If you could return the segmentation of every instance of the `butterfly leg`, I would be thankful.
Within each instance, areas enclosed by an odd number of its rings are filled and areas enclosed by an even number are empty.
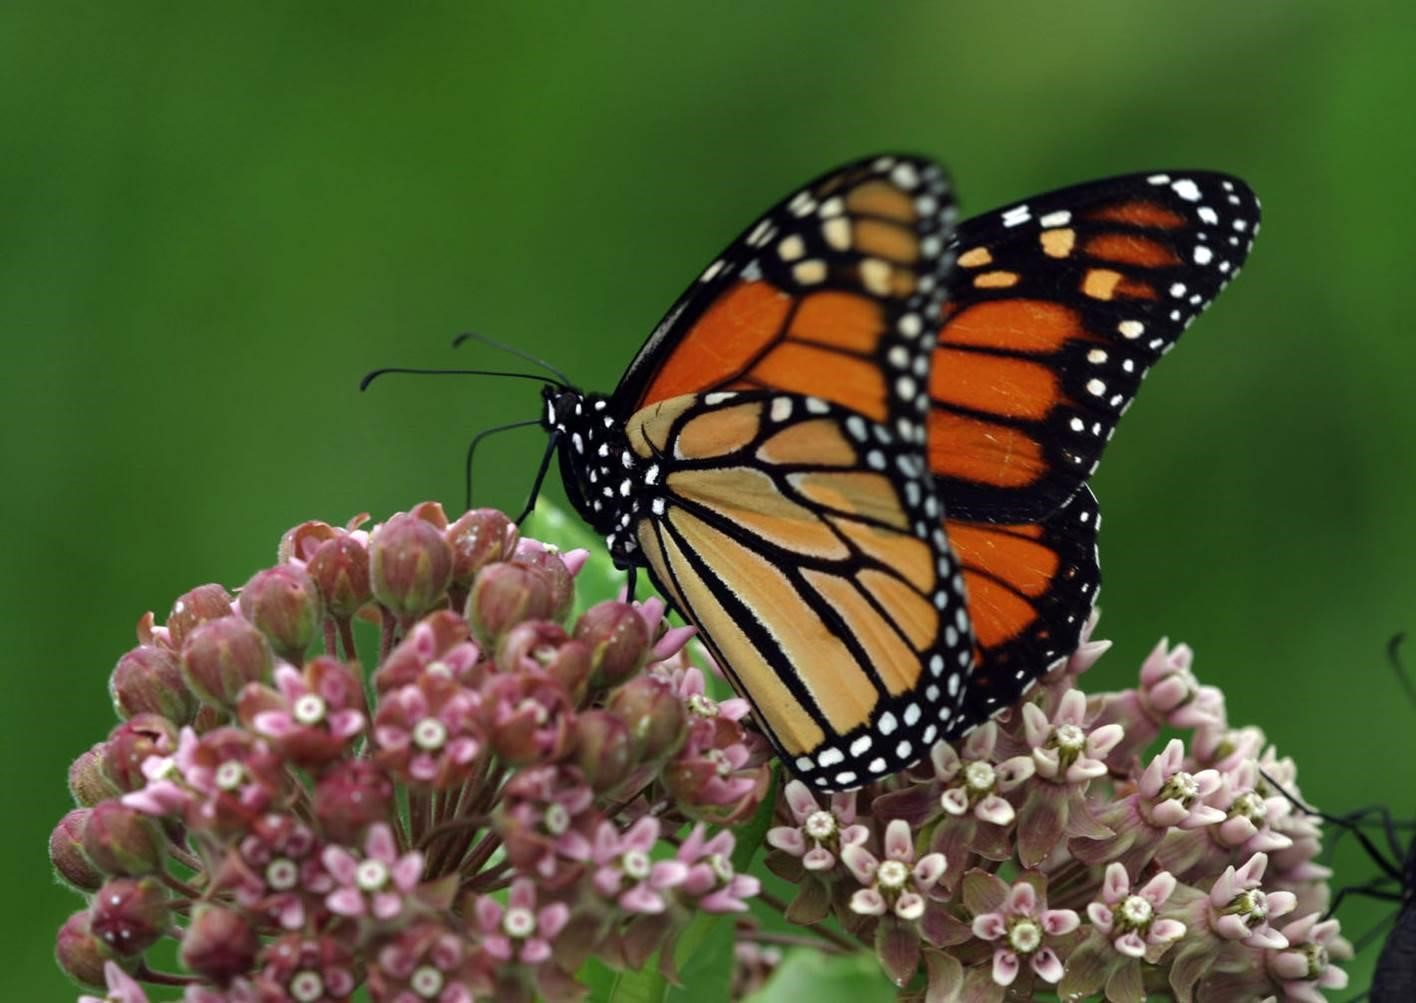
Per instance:
[[[559,431],[553,431],[549,436],[546,449],[538,467],[528,499],[524,507],[515,519],[515,523],[519,526],[533,511],[552,458],[559,443]]]
[[[636,598],[637,574],[637,565],[630,563],[619,566],[620,570],[626,571],[625,601],[632,604]]]

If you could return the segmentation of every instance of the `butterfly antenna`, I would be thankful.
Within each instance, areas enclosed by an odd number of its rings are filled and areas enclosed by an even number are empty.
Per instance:
[[[1278,782],[1260,767],[1259,772],[1266,782],[1303,813],[1317,818],[1341,831],[1349,832],[1356,838],[1372,859],[1386,875],[1397,881],[1401,881],[1402,873],[1399,863],[1393,863],[1362,829],[1359,824],[1345,817],[1331,815],[1309,805]],[[1397,860],[1400,860],[1399,846],[1392,831],[1388,829],[1387,836]]]
[[[526,504],[514,521],[519,526],[533,511],[552,458],[559,443],[560,437],[559,431],[553,431],[549,436],[546,449],[541,460]]]
[[[531,419],[504,424],[486,429],[475,435],[469,443],[466,453],[465,462],[465,510],[470,510],[472,506],[473,463],[475,451],[482,440],[496,434],[516,429],[538,425],[540,419]]]
[[[548,362],[517,347],[477,332],[465,332],[454,338],[452,345],[454,349],[470,339],[508,353],[540,367],[558,378],[564,388],[573,384],[568,375]]]
[[[359,386],[361,391],[366,390],[375,379],[388,374],[434,375],[455,376],[492,376],[525,379],[540,383],[554,385],[565,389],[566,385],[539,375],[506,371],[462,369],[431,369],[396,367],[388,367],[370,371],[361,380]]]
[[[1406,638],[1405,632],[1398,632],[1389,641],[1387,645],[1387,657],[1405,692],[1409,702],[1416,707],[1416,691],[1400,657],[1400,649]]]

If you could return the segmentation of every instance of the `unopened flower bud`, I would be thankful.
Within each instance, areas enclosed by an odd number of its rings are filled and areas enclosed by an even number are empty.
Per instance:
[[[205,622],[233,615],[232,597],[221,585],[212,583],[200,586],[186,593],[175,601],[167,619],[166,625],[173,647],[180,650],[194,629]]]
[[[164,841],[148,818],[143,814],[115,799],[103,802],[91,809],[83,830],[83,850],[95,867],[104,874],[129,876],[151,874],[161,869],[164,859]]]
[[[83,835],[90,809],[80,808],[68,812],[52,830],[49,842],[49,854],[51,862],[62,879],[78,890],[90,892],[95,890],[103,884],[103,876],[92,864],[82,850]]]
[[[582,712],[575,721],[576,742],[574,760],[584,774],[587,781],[596,792],[610,790],[623,781],[634,765],[635,745],[627,726],[621,718],[610,712],[596,709]]]
[[[115,727],[103,747],[102,769],[104,777],[122,792],[129,792],[143,788],[148,780],[142,772],[142,765],[149,756],[166,756],[176,750],[179,729],[171,722],[155,714],[139,714]]]
[[[185,966],[215,982],[223,984],[251,970],[261,945],[250,925],[238,911],[217,906],[199,904],[194,907],[191,920],[180,947],[180,959]]]
[[[633,606],[623,602],[607,601],[593,606],[580,617],[574,628],[574,637],[591,645],[593,672],[592,682],[596,688],[611,688],[629,679],[643,664],[648,654],[651,639],[644,619]]]
[[[551,612],[544,618],[560,622],[568,616],[574,603],[574,579],[558,551],[549,549],[533,541],[524,540],[518,545],[515,560],[543,572],[549,584],[552,604]]]
[[[443,600],[452,576],[453,550],[437,526],[415,515],[397,514],[373,531],[369,545],[371,584],[374,596],[400,619],[407,620],[420,616],[438,606]]]
[[[305,570],[296,565],[287,563],[257,572],[240,591],[239,603],[241,612],[248,621],[262,632],[280,657],[298,666],[317,634],[323,617],[323,604],[315,582]]]
[[[621,718],[627,726],[636,746],[638,758],[650,761],[659,760],[672,754],[681,744],[686,734],[686,717],[683,705],[668,682],[649,674],[635,677],[612,693],[606,708]]]
[[[159,879],[151,877],[139,878],[121,877],[107,881],[94,897],[89,912],[90,931],[118,956],[132,956],[141,954],[163,937],[170,925],[169,895]]]
[[[122,792],[104,773],[104,760],[107,743],[99,741],[74,760],[68,770],[68,786],[75,803],[83,807],[91,807]]]
[[[480,570],[488,564],[504,560],[513,553],[518,535],[517,528],[506,515],[496,509],[475,509],[467,512],[449,527],[445,535],[453,550],[454,558],[452,582],[457,586],[469,587]]]
[[[315,814],[327,836],[336,841],[356,844],[371,823],[389,820],[394,807],[394,784],[380,767],[366,760],[355,760],[336,764],[325,773],[316,785],[314,801]]]
[[[492,644],[513,627],[528,620],[551,620],[557,602],[552,585],[544,573],[521,561],[495,563],[487,566],[477,576],[468,600],[466,615],[476,638],[484,644]]]
[[[229,709],[234,706],[244,686],[252,682],[264,682],[270,679],[273,665],[271,648],[261,631],[241,617],[229,617],[203,624],[192,633],[182,650],[181,660],[184,676],[189,686],[205,701],[216,706]]]
[[[144,644],[130,651],[120,658],[110,677],[109,688],[116,711],[120,717],[128,718],[140,713],[156,713],[180,725],[190,723],[198,708],[198,700],[187,686],[182,676],[180,663],[175,654],[166,648]]]
[[[314,554],[307,565],[307,570],[315,582],[330,614],[339,619],[351,619],[371,598],[369,550],[361,540],[348,534],[326,541]]]
[[[113,953],[90,931],[90,920],[88,911],[84,910],[71,915],[60,928],[56,937],[55,954],[58,965],[69,977],[84,985],[102,988],[106,985],[104,966],[106,962],[113,959]]]
[[[311,520],[300,524],[284,534],[278,548],[278,561],[283,564],[292,561],[308,563],[323,544],[337,537],[338,531],[326,522],[315,520]]]

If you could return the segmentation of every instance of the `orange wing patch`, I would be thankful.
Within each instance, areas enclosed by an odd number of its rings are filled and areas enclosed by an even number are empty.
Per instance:
[[[641,399],[640,406],[695,392],[704,386],[732,379],[750,367],[752,360],[776,340],[793,304],[792,296],[765,282],[738,282],[721,295],[696,322],[673,354],[666,359]]]

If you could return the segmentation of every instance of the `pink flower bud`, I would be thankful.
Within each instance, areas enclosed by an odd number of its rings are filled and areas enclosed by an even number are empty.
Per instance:
[[[401,620],[411,620],[437,607],[444,599],[452,577],[453,555],[452,549],[437,526],[413,514],[398,514],[375,529],[369,543],[371,585],[374,596]]]
[[[49,854],[51,862],[61,878],[73,887],[82,891],[94,891],[103,884],[103,876],[92,864],[82,850],[83,835],[90,809],[80,808],[68,812],[52,830],[49,842]]]
[[[142,765],[149,756],[166,756],[177,748],[178,728],[167,719],[153,714],[139,714],[117,726],[111,733],[103,748],[102,770],[105,778],[123,792],[135,791],[145,786],[147,779],[142,771]]]
[[[252,969],[261,945],[260,940],[245,918],[236,910],[198,903],[193,909],[191,920],[180,945],[180,958],[185,967],[222,985]]]
[[[206,622],[233,615],[232,597],[221,585],[212,583],[200,586],[186,593],[175,601],[166,622],[166,626],[173,648],[180,649],[185,643],[187,638],[196,627]]]
[[[651,638],[643,616],[629,603],[606,601],[593,606],[580,617],[574,628],[574,637],[590,645],[594,670],[593,681],[596,688],[610,688],[624,682],[640,669],[648,656]]]
[[[527,620],[552,618],[556,603],[553,587],[546,575],[539,570],[519,561],[490,564],[478,573],[468,599],[466,615],[476,637],[485,644],[492,644],[513,627]]]
[[[453,550],[453,584],[466,588],[470,586],[480,570],[488,564],[505,560],[513,553],[518,535],[517,529],[506,515],[495,509],[475,509],[467,512],[448,528],[446,537]]]
[[[551,604],[550,612],[542,618],[562,622],[570,612],[574,599],[574,583],[573,576],[559,553],[549,549],[535,541],[522,540],[516,550],[516,561],[541,571],[545,576],[550,588]]]
[[[307,564],[323,544],[339,536],[339,531],[327,523],[319,520],[312,520],[300,524],[284,534],[278,548],[278,562],[283,563],[293,561]]]
[[[576,720],[574,761],[579,767],[593,790],[600,792],[612,789],[626,778],[634,765],[635,743],[624,721],[615,714],[602,710],[589,710],[581,713]]]
[[[344,535],[324,542],[313,555],[306,568],[316,585],[330,614],[339,619],[351,619],[372,597],[369,553],[363,541],[351,535]]]
[[[68,770],[68,786],[75,803],[83,807],[90,807],[122,792],[104,773],[105,742],[98,742],[74,760]]]
[[[286,660],[299,665],[317,634],[323,617],[322,603],[319,591],[310,575],[297,565],[286,563],[258,572],[241,589],[239,603],[242,615],[263,633],[277,653]]]
[[[120,658],[110,677],[109,689],[116,710],[120,717],[128,718],[140,713],[151,713],[163,716],[179,725],[190,723],[198,709],[198,702],[183,680],[179,660],[169,649],[152,645],[142,645],[130,651]]]
[[[638,758],[647,761],[659,761],[674,753],[683,742],[686,734],[686,715],[683,705],[669,682],[651,675],[639,675],[611,694],[606,708],[626,724],[635,743]]]
[[[142,875],[154,873],[161,869],[164,861],[165,842],[145,815],[115,799],[103,802],[91,809],[83,830],[83,851],[99,871],[109,875]]]
[[[122,877],[107,881],[94,897],[89,912],[91,932],[118,956],[134,956],[143,953],[164,936],[170,925],[169,895],[159,879],[148,877],[142,878]]]
[[[270,647],[261,631],[240,617],[227,617],[200,625],[192,632],[182,650],[181,660],[184,677],[192,690],[205,701],[215,706],[228,709],[234,706],[243,688],[251,682],[267,682],[271,677],[273,658]]]
[[[364,831],[371,823],[386,821],[390,818],[394,803],[394,785],[388,775],[378,766],[365,759],[336,764],[317,782],[314,800],[315,813],[327,836],[335,840],[352,843],[358,842]]]
[[[113,957],[112,953],[90,929],[89,913],[85,910],[72,914],[59,929],[56,939],[55,954],[58,965],[69,977],[84,985],[102,988],[106,985],[104,966]]]

